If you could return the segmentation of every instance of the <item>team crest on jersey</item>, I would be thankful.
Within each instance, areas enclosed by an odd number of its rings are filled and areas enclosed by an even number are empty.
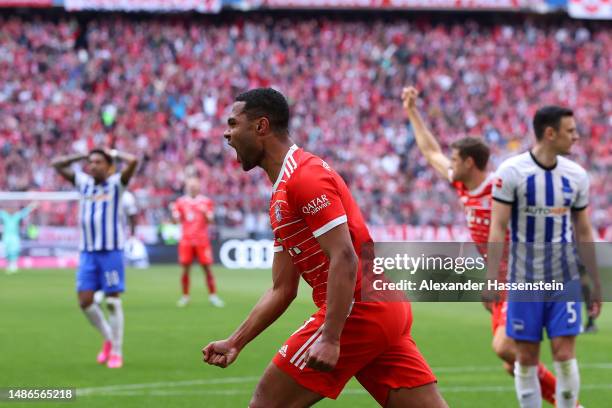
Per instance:
[[[282,216],[280,206],[277,202],[277,204],[275,204],[274,212],[276,221],[279,222],[282,220]]]
[[[503,182],[501,177],[497,177],[495,180],[495,187],[498,188],[502,188]]]

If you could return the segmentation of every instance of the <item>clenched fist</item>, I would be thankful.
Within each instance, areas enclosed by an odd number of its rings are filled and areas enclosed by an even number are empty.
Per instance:
[[[306,366],[319,371],[331,371],[336,365],[338,361],[340,352],[340,346],[339,342],[329,342],[319,339],[313,345],[306,353]]]
[[[403,108],[407,113],[411,110],[416,108],[416,102],[418,98],[419,94],[416,88],[412,87],[404,87],[402,91],[401,97],[403,102]]]
[[[221,340],[219,341],[212,342],[202,349],[203,357],[203,361],[211,365],[214,365],[223,368],[225,368],[234,362],[239,354],[239,350],[228,340]]]

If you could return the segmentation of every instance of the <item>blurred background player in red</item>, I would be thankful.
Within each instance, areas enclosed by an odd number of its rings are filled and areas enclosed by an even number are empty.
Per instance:
[[[438,142],[426,125],[419,112],[417,105],[419,93],[415,87],[406,87],[402,93],[403,105],[412,127],[417,145],[428,162],[440,176],[447,179],[456,192],[465,209],[467,224],[473,241],[481,254],[486,255],[490,225],[492,201],[493,173],[488,172],[487,167],[490,153],[489,148],[482,139],[471,137],[460,138],[451,144],[452,152],[450,158],[444,154]],[[485,306],[491,314],[491,319],[493,335],[492,348],[499,358],[504,361],[504,367],[509,374],[513,375],[516,350],[514,341],[506,335],[506,318],[507,302],[503,299],[497,302],[486,303]],[[555,392],[556,380],[553,374],[540,362],[538,369],[542,397],[555,406]]]
[[[202,266],[206,276],[206,283],[209,293],[209,300],[214,307],[223,307],[224,303],[216,293],[216,285],[211,266],[213,262],[212,248],[210,242],[208,232],[208,225],[214,221],[213,211],[214,207],[212,200],[201,194],[200,179],[195,175],[190,175],[185,182],[185,195],[179,198],[175,203],[171,204],[171,212],[175,222],[180,222],[182,229],[182,233],[178,248],[178,256],[182,269],[182,276],[181,280],[183,295],[176,304],[180,307],[184,307],[189,303],[190,299],[189,293],[190,289],[190,269],[195,255]]]

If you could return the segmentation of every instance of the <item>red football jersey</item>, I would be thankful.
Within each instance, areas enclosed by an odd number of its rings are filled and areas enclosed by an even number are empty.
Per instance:
[[[182,229],[181,242],[188,243],[192,245],[202,245],[209,243],[208,230],[208,225],[207,214],[212,213],[214,206],[213,201],[203,195],[199,195],[194,198],[185,195],[177,200],[173,207],[173,213],[174,217],[180,220]]]
[[[477,187],[473,190],[468,190],[462,182],[453,182],[452,184],[460,198],[465,210],[467,220],[467,224],[474,242],[478,250],[482,256],[486,256],[488,249],[488,241],[491,219],[492,195],[492,190],[495,179],[494,174],[490,173],[484,181]],[[500,274],[499,279],[505,279],[505,275],[507,271],[508,248],[506,247],[502,258],[499,272]],[[506,243],[509,237],[506,233]]]
[[[492,190],[494,179],[493,174],[489,174],[480,186],[473,190],[468,190],[463,183],[457,181],[452,183],[460,199],[464,206],[468,226],[473,240],[479,248],[488,242],[489,231],[491,218],[492,194]],[[484,250],[486,253],[486,246]]]
[[[329,259],[322,250],[316,238],[335,227],[344,223],[348,224],[355,252],[359,258],[363,244],[372,241],[362,214],[342,178],[322,159],[293,145],[285,157],[278,179],[274,185],[270,206],[270,218],[275,240],[274,251],[287,251],[304,280],[313,288],[312,297],[318,308],[325,306],[326,300],[327,280],[329,268]],[[358,272],[354,295],[356,301],[360,300],[361,277]]]

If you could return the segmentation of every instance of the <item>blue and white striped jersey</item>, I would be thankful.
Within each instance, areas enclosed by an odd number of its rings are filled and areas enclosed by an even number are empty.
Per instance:
[[[520,244],[513,246],[510,259],[510,278],[531,281],[558,279],[565,281],[578,278],[578,261],[573,244],[574,240],[571,212],[585,209],[588,204],[589,178],[587,172],[578,164],[562,156],[558,156],[556,165],[550,168],[546,168],[538,162],[530,151],[503,161],[496,173],[497,177],[493,189],[493,199],[512,205],[510,225],[510,241]]]
[[[125,188],[121,181],[121,175],[117,173],[111,176],[102,184],[96,184],[92,177],[82,172],[76,172],[75,177],[75,184],[81,196],[79,208],[80,246],[80,251],[123,250],[125,235],[123,208],[121,197]]]

